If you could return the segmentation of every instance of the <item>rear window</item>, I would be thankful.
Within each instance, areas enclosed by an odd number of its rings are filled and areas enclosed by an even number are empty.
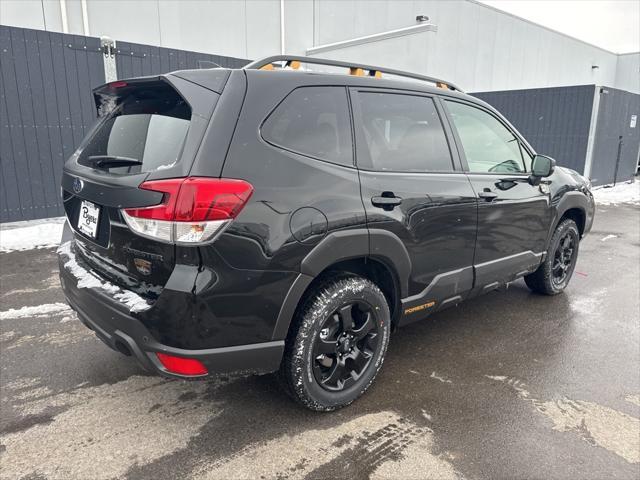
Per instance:
[[[344,87],[302,87],[291,92],[271,114],[264,123],[261,130],[262,136],[266,141],[278,147],[322,160],[343,165],[353,166],[351,130],[346,91]]]
[[[140,165],[110,168],[110,172],[119,173],[134,173],[169,168],[179,160],[190,125],[191,109],[184,99],[169,85],[162,84],[154,86],[133,89],[117,102],[112,110],[108,112],[84,146],[78,160],[80,164],[93,166],[97,159],[126,159],[138,161]]]
[[[354,96],[356,117],[355,127],[358,146],[358,167],[376,171],[409,172],[447,172],[453,170],[452,158],[442,123],[432,98],[406,94],[365,92],[359,92]]]

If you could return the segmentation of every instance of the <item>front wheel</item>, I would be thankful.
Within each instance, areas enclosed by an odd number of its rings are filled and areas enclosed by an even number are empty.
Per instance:
[[[550,247],[544,261],[536,271],[524,277],[527,286],[534,292],[549,295],[555,295],[561,293],[567,286],[572,276],[578,255],[580,236],[576,223],[570,219],[564,219],[557,227],[550,241]]]
[[[374,283],[362,277],[349,275],[330,280],[318,286],[311,294],[299,312],[288,338],[280,374],[289,393],[293,398],[312,410],[329,411],[348,405],[365,392],[373,381],[382,364],[388,343],[390,330],[390,312],[385,296]]]

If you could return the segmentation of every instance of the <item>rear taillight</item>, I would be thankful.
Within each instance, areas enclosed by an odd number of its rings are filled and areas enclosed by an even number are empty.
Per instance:
[[[209,242],[238,215],[252,194],[253,188],[249,183],[242,180],[195,177],[148,181],[141,184],[139,188],[164,193],[162,204],[148,207],[122,209],[123,217],[131,229],[141,235],[168,242],[195,244]]]

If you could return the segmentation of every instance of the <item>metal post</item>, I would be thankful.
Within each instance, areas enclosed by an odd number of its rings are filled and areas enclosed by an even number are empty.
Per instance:
[[[81,0],[81,7],[82,15],[83,27],[84,35],[86,36],[90,36],[88,13],[87,0]]]
[[[285,53],[285,15],[284,11],[285,9],[285,5],[284,0],[280,0],[280,48],[280,52],[283,56]]]
[[[116,56],[116,41],[107,36],[102,36],[100,40],[103,57],[105,76],[105,83],[114,81],[118,79],[116,61],[115,54]]]
[[[623,143],[623,136],[619,136],[619,141],[617,153],[616,163],[615,167],[614,174],[613,186],[617,185],[616,184],[619,165],[621,155],[621,151]]]
[[[588,135],[587,145],[583,175],[588,178],[591,178],[592,167],[593,165],[593,154],[599,113],[600,97],[602,92],[600,87],[595,86],[589,130]]]
[[[59,4],[60,8],[61,16],[62,27],[63,33],[69,33],[68,22],[68,18],[66,4],[66,0],[59,0]]]

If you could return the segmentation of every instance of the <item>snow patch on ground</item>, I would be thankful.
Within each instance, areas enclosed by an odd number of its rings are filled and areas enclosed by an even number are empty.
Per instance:
[[[640,407],[640,394],[635,394],[637,395],[629,395],[625,396],[625,401],[632,403]]]
[[[570,399],[565,397],[555,400],[545,401],[532,398],[525,388],[526,384],[518,379],[501,376],[493,376],[485,375],[485,377],[507,384],[515,390],[520,398],[531,403],[536,411],[544,415],[553,422],[553,430],[564,432],[571,432],[578,435],[586,442],[591,445],[603,448],[621,457],[630,463],[640,463],[640,419],[611,408],[592,402]],[[633,402],[633,396],[628,396],[626,400]]]
[[[495,376],[485,375],[485,377],[493,380],[505,383],[511,387],[517,392],[520,397],[524,399],[528,399],[530,394],[528,390],[526,390],[526,384],[518,379],[511,378],[504,376]]]
[[[325,466],[330,465],[334,468],[357,466],[360,470],[358,477],[377,479],[423,479],[454,480],[460,478],[446,454],[436,454],[433,431],[426,427],[421,427],[391,410],[362,415],[348,421],[333,420],[331,416],[318,417],[317,428],[299,432],[293,432],[262,442],[251,443],[235,453],[209,463],[203,462],[195,468],[190,478],[215,480],[225,478],[243,479],[251,478],[329,478]],[[273,452],[287,452],[279,456]]]
[[[34,306],[27,306],[17,309],[12,309],[0,312],[0,320],[5,320],[29,317],[41,317],[62,314],[68,314],[72,312],[68,304],[62,303],[55,303],[51,304],[45,304]]]
[[[597,204],[602,205],[616,205],[622,203],[624,203],[640,205],[640,182],[631,181],[631,182],[617,184],[613,187],[605,186],[594,188],[592,191]]]
[[[26,221],[7,223],[0,225],[0,252],[6,252],[28,250],[36,248],[47,248],[54,247],[60,244],[65,220],[65,217],[58,217],[41,220]]]
[[[553,429],[559,431],[572,431],[582,436],[583,440],[592,445],[597,445],[615,453],[630,463],[640,463],[640,420],[624,413],[592,402],[568,399],[564,397],[556,401],[540,402],[535,408],[554,422]]]
[[[607,294],[607,288],[602,288],[594,291],[587,295],[578,295],[570,297],[570,306],[573,311],[581,315],[592,315],[600,311],[606,303],[604,300]]]
[[[611,239],[616,238],[617,238],[617,235],[611,234],[609,234],[601,239],[602,242],[604,242]]]
[[[430,378],[431,378],[435,379],[443,383],[452,383],[452,381],[443,377],[443,376],[438,375],[434,370],[430,376]]]
[[[87,387],[81,385],[70,391],[48,392],[38,379],[33,379],[25,385],[7,384],[1,393],[10,399],[22,399],[17,408],[22,415],[42,415],[53,410],[61,411],[47,423],[40,423],[16,432],[0,435],[3,448],[0,478],[103,479],[123,478],[131,467],[144,465],[186,448],[193,437],[199,434],[200,429],[223,411],[225,405],[207,398],[212,388],[209,382],[170,382],[154,377],[133,376],[118,383]],[[185,399],[185,393],[190,393],[193,398]]]

